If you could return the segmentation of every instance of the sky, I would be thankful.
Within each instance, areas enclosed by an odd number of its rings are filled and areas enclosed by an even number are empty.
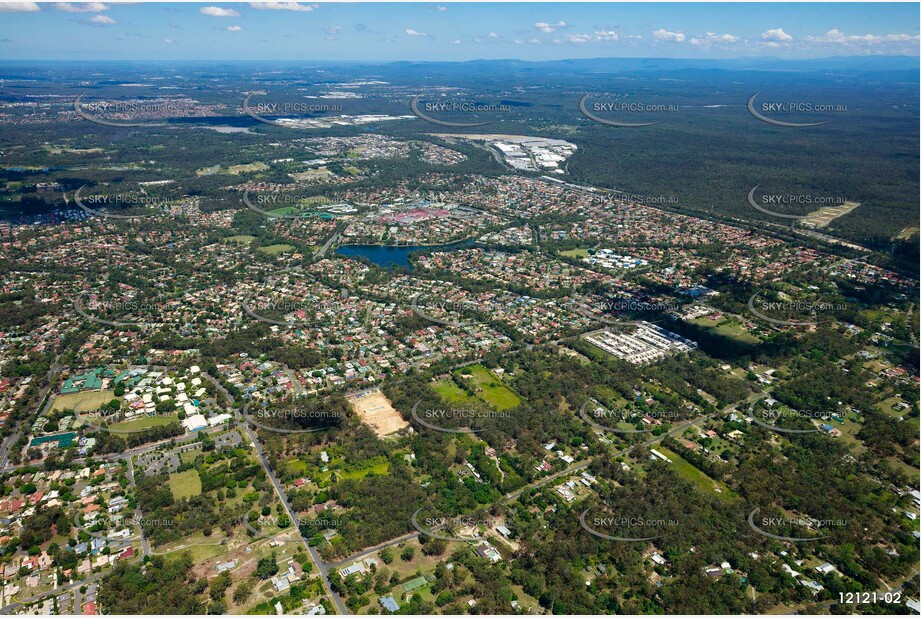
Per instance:
[[[796,58],[860,55],[919,55],[919,3],[450,3],[307,3],[303,2],[199,3],[56,3],[0,2],[0,60],[163,60],[458,61],[478,59],[544,60],[605,57],[726,58],[761,56]]]

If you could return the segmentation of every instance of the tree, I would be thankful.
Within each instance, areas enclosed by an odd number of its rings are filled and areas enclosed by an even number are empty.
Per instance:
[[[254,586],[251,580],[244,580],[235,588],[233,595],[233,601],[238,605],[243,603],[251,596]]]
[[[276,558],[275,552],[272,552],[270,556],[259,559],[254,575],[260,579],[267,579],[278,573],[279,569]]]
[[[230,573],[225,571],[212,580],[210,584],[210,596],[212,600],[216,602],[221,600],[224,596],[231,584]]]

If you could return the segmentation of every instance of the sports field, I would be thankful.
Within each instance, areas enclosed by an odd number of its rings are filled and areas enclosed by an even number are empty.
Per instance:
[[[104,390],[100,391],[88,391],[57,396],[52,405],[52,411],[68,409],[73,409],[78,413],[85,414],[92,411],[100,409],[103,405],[107,404],[116,397],[113,390]]]
[[[274,245],[271,245],[258,248],[258,251],[270,255],[276,255],[293,251],[296,248],[292,245],[284,244],[278,244]]]

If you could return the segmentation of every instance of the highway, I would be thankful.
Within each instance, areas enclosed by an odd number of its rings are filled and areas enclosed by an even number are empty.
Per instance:
[[[317,252],[313,257],[313,261],[318,261],[324,257],[326,253],[332,245],[332,244],[338,240],[340,236],[340,232],[337,230],[324,244]]]

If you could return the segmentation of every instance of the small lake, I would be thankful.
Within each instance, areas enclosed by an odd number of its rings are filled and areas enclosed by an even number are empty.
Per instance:
[[[424,250],[436,251],[455,250],[475,245],[475,239],[469,239],[449,244],[428,246],[420,245],[387,246],[375,245],[347,245],[339,247],[336,251],[337,254],[347,257],[359,256],[366,258],[378,266],[385,268],[401,267],[413,269],[408,257],[411,253]]]

